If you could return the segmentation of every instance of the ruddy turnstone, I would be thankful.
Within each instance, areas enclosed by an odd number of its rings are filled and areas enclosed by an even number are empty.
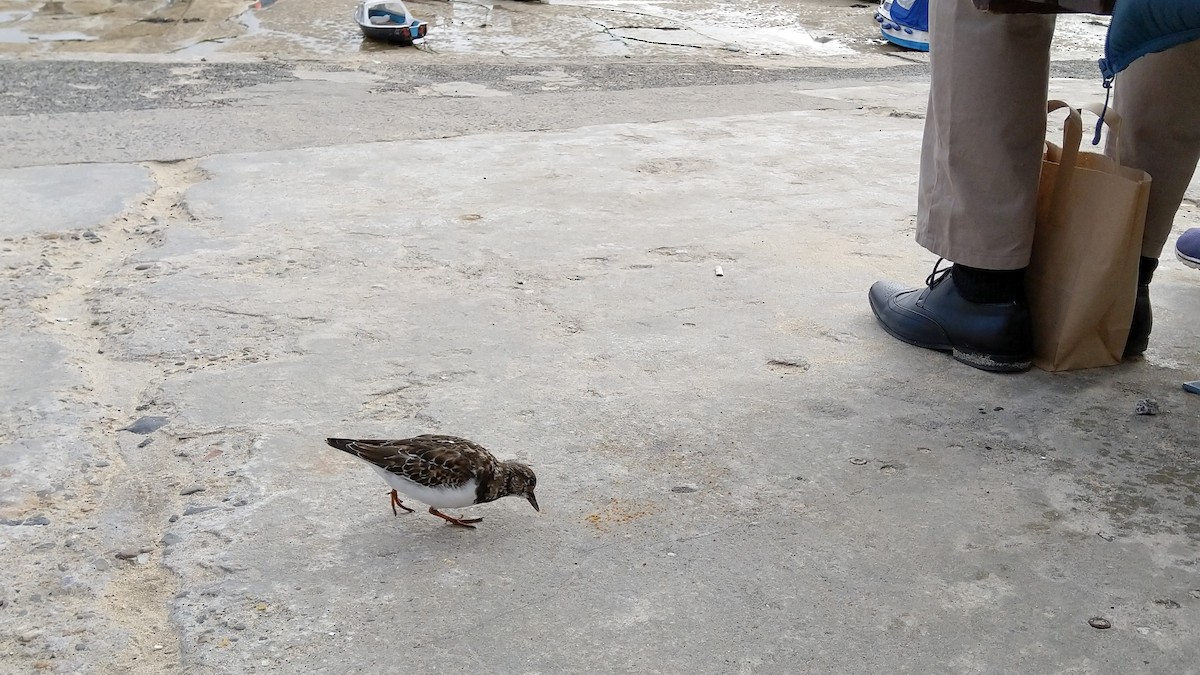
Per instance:
[[[427,434],[412,438],[396,440],[358,440],[334,438],[326,439],[328,445],[351,454],[369,463],[391,487],[391,505],[395,515],[397,506],[408,512],[415,511],[401,503],[398,492],[429,505],[428,512],[455,525],[472,528],[483,518],[466,519],[453,517],[441,512],[438,508],[457,508],[489,502],[509,495],[525,497],[534,509],[540,511],[535,495],[536,477],[531,468],[518,462],[497,460],[485,447],[466,439],[452,436]]]

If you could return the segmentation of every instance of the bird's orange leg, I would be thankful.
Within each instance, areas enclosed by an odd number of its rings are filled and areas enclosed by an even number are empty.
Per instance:
[[[414,512],[414,509],[405,506],[398,497],[398,492],[394,489],[390,491],[391,504],[394,515],[398,515],[396,508],[397,506],[407,512]]]
[[[475,526],[471,524],[481,522],[483,518],[466,519],[456,518],[445,514],[439,511],[435,507],[430,507],[428,512],[443,519],[452,524],[471,529],[475,529]]]

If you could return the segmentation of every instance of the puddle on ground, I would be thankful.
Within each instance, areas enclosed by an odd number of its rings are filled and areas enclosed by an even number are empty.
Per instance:
[[[18,28],[0,28],[0,43],[9,44],[26,44],[50,42],[77,41],[90,41],[97,40],[97,37],[77,32],[68,31],[49,33],[30,34]]]
[[[74,31],[66,31],[33,33],[26,31],[23,24],[27,24],[35,17],[35,12],[28,10],[17,10],[13,11],[0,11],[0,44],[27,44],[43,42],[68,41],[85,41],[98,40],[96,36]]]
[[[145,54],[170,53],[183,44],[224,36],[233,37],[244,32],[237,25],[236,17],[248,8],[246,0],[0,0],[0,54],[96,52]]]

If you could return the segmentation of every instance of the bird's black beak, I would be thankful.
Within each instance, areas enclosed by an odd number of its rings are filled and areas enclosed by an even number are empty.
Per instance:
[[[536,511],[540,512],[540,510],[536,497],[532,494],[527,495],[527,500]]]

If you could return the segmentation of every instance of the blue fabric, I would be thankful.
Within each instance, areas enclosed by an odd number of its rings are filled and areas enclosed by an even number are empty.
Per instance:
[[[1114,9],[1107,36],[1103,58],[1098,62],[1106,82],[1110,82],[1116,75],[1142,56],[1164,50],[1200,37],[1200,0],[1118,0]]]
[[[928,6],[929,0],[895,0],[891,6],[890,11],[892,20],[899,25],[922,31],[928,31],[929,10]]]

